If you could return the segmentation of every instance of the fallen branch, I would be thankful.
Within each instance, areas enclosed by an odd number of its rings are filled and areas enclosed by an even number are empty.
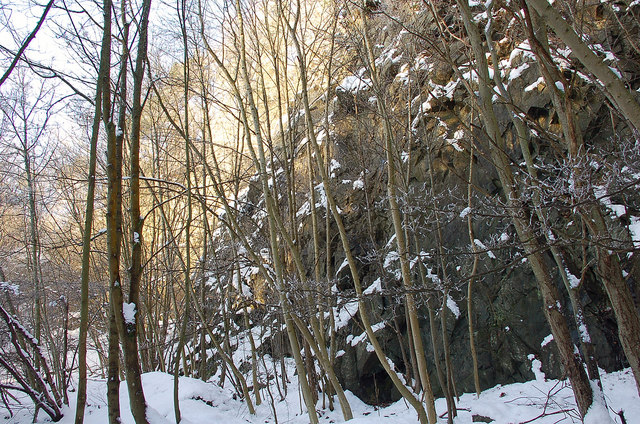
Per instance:
[[[15,351],[15,355],[22,366],[22,372],[4,355],[0,356],[0,364],[13,378],[19,387],[6,387],[24,392],[31,398],[37,408],[42,408],[51,418],[55,423],[63,417],[61,410],[62,403],[45,358],[40,348],[39,340],[35,339],[22,325],[0,305],[0,314],[7,325]]]

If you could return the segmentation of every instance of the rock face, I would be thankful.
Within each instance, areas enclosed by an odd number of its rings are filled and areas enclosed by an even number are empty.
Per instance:
[[[470,83],[468,57],[457,55],[458,69],[427,49],[413,53],[420,42],[384,21],[388,43],[378,47],[378,71],[384,83],[384,91],[375,98],[368,73],[362,68],[358,74],[359,86],[340,84],[333,103],[332,136],[334,160],[343,165],[335,171],[335,184],[351,242],[361,266],[360,277],[367,286],[380,285],[382,290],[370,299],[371,321],[385,324],[377,333],[399,372],[410,369],[408,354],[401,344],[407,344],[407,326],[405,321],[398,261],[393,259],[395,247],[386,196],[386,159],[383,147],[382,123],[375,102],[386,101],[397,127],[396,140],[405,178],[405,196],[400,200],[409,225],[413,256],[420,252],[431,279],[428,286],[418,286],[422,334],[432,382],[438,395],[442,393],[436,375],[426,298],[433,296],[438,359],[443,364],[442,334],[439,329],[443,303],[447,305],[446,331],[449,338],[455,384],[458,392],[474,391],[467,316],[467,289],[472,261],[466,215],[472,213],[474,233],[480,252],[479,278],[474,287],[472,297],[481,386],[485,388],[498,384],[533,379],[532,358],[540,360],[546,376],[556,378],[564,376],[542,310],[537,284],[519,246],[505,209],[495,202],[503,193],[494,166],[486,160],[486,141],[481,127],[466,128],[464,123],[477,122],[465,83]],[[530,147],[538,163],[554,163],[561,131],[549,90],[540,77],[540,71],[526,40],[501,41],[503,72],[511,102],[524,114],[534,135]],[[343,353],[335,364],[346,388],[370,403],[386,403],[399,397],[364,337],[355,344],[351,335],[363,334],[357,315],[339,331]],[[608,371],[624,365],[613,317],[597,277],[589,267],[585,272],[581,299],[599,365]],[[583,71],[569,56],[564,62],[573,84],[571,93],[580,128],[590,148],[598,149],[610,142],[615,129],[605,120],[610,111],[600,90],[580,76]],[[509,144],[508,154],[516,164],[523,162],[521,147],[516,141],[510,112],[501,99],[495,105],[501,129]],[[580,274],[582,255],[576,245],[560,246],[570,272]],[[472,211],[468,213],[466,196],[471,142],[475,144]],[[566,226],[570,234],[575,224],[569,214],[551,210],[546,211],[554,225]],[[351,286],[348,268],[338,271],[336,286],[347,299]],[[337,244],[331,261],[339,267],[345,257]],[[630,81],[638,81],[636,65],[627,66]],[[563,177],[550,171],[543,177],[550,181]],[[637,196],[627,194],[626,205],[637,204]],[[593,35],[605,40],[612,36],[603,30]],[[566,317],[572,322],[569,301],[565,299]],[[635,260],[631,254],[624,266],[631,269]],[[555,270],[559,289],[565,293],[560,277]],[[629,48],[622,44],[610,48],[621,51]],[[612,215],[610,225],[616,227],[618,219]],[[578,343],[578,331],[573,327],[574,342]],[[549,265],[553,268],[552,256],[548,254]],[[438,226],[442,235],[439,247]]]
[[[340,81],[331,100],[330,141],[333,161],[331,165],[332,182],[364,286],[372,323],[377,323],[377,335],[398,372],[412,376],[402,286],[386,191],[387,173],[381,118],[376,103],[384,101],[392,117],[403,183],[399,200],[404,214],[424,345],[434,391],[441,396],[435,361],[444,366],[442,326],[449,340],[454,380],[458,393],[474,391],[468,324],[467,293],[473,259],[472,242],[479,251],[479,268],[471,296],[481,388],[533,379],[532,358],[542,361],[542,371],[552,379],[564,376],[542,309],[540,294],[503,203],[503,191],[493,164],[487,158],[487,141],[467,86],[475,84],[471,64],[460,41],[451,40],[446,57],[436,54],[425,40],[411,35],[383,17],[372,18],[373,33],[384,33],[385,44],[376,46],[376,66],[384,86],[375,91],[366,66]],[[502,15],[495,32],[508,97],[494,98],[496,111],[516,176],[523,182],[527,171],[506,102],[513,103],[532,131],[529,148],[544,183],[557,188],[559,197],[570,183],[561,165],[562,133],[550,94],[526,39],[514,32]],[[336,312],[337,348],[336,370],[345,388],[369,403],[380,404],[400,398],[369,345],[354,304],[353,284],[333,219],[327,230],[321,185],[316,187],[321,241],[329,230],[331,256],[325,257],[324,243],[319,261],[322,267],[331,264],[333,287],[321,287]],[[593,252],[581,248],[581,225],[564,205],[554,209],[553,199],[543,199],[549,202],[544,210],[570,273],[583,278],[580,296],[599,366],[610,371],[625,365],[611,308],[593,267],[582,264],[593,259]],[[570,56],[564,57],[560,46],[553,52],[572,84],[570,95],[587,148],[596,153],[609,151],[609,144],[628,135],[612,116],[601,91]],[[640,84],[636,53],[615,35],[617,28],[606,27],[594,32],[595,42],[627,58],[620,63],[632,89]],[[635,190],[612,194],[610,203],[626,206],[625,214],[609,213],[609,224],[628,245],[630,238],[625,226],[640,210],[640,202]],[[303,204],[309,199],[308,185],[300,184],[297,194],[300,244],[307,268],[312,271],[314,259],[310,217]],[[621,258],[632,290],[638,290],[636,279],[639,272],[635,251]],[[422,11],[413,25],[427,35],[436,31],[435,21]],[[454,5],[448,3],[441,16],[456,31],[461,31]],[[592,169],[594,185],[602,175],[599,168],[609,166],[604,156],[598,164],[584,164]],[[566,293],[550,253],[545,253],[561,293]],[[252,187],[247,196],[251,204],[261,206],[257,187]],[[470,162],[474,167],[472,197],[467,198]],[[418,262],[424,264],[427,282],[419,281]],[[295,163],[307,164],[306,149],[301,149]],[[470,240],[466,220],[471,215],[475,241]],[[569,323],[573,322],[567,298],[563,307]],[[431,299],[434,322],[430,323],[427,299]],[[637,34],[637,23],[629,23],[628,30]],[[580,333],[570,324],[576,344]],[[534,189],[523,187],[523,193],[530,196]],[[302,141],[306,132],[302,128],[297,139]],[[437,343],[437,356],[431,340]]]

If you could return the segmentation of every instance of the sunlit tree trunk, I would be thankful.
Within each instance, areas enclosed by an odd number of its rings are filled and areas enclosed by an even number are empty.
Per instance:
[[[147,423],[146,410],[147,408],[142,384],[138,348],[138,332],[137,327],[143,323],[138,322],[139,313],[140,291],[142,272],[142,238],[143,220],[140,210],[140,129],[142,110],[142,82],[144,78],[147,49],[147,37],[151,0],[144,0],[140,19],[136,62],[133,74],[133,100],[131,116],[130,149],[130,202],[129,206],[131,226],[131,265],[129,271],[129,291],[128,300],[129,308],[133,308],[133,319],[123,320],[120,334],[123,344],[130,404],[132,413],[137,424]]]
[[[467,309],[470,349],[473,366],[474,387],[476,392],[476,395],[479,399],[481,391],[479,377],[478,360],[475,339],[474,317],[473,308],[473,301],[474,297],[473,292],[474,284],[477,277],[477,271],[479,260],[479,256],[475,242],[475,238],[473,226],[472,192],[474,167],[474,145],[472,140],[469,155],[469,169],[467,187],[467,226],[470,243],[473,255],[473,263],[467,287]]]

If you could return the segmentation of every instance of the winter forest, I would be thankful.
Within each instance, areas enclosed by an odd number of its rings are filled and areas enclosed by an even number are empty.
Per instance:
[[[0,1],[0,423],[328,423],[640,423],[640,0],[42,0]]]

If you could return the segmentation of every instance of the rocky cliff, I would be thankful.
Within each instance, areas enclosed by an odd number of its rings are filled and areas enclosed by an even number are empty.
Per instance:
[[[500,180],[487,152],[489,143],[473,97],[478,78],[455,3],[438,2],[434,7],[378,4],[368,14],[369,33],[375,38],[375,64],[382,86],[374,86],[358,37],[345,26],[340,36],[343,67],[336,74],[327,106],[321,96],[313,108],[322,147],[329,143],[331,181],[358,265],[375,329],[397,371],[413,377],[400,271],[388,205],[386,156],[379,101],[389,109],[402,177],[400,202],[409,243],[422,331],[432,383],[440,395],[435,361],[444,366],[443,337],[448,340],[457,393],[474,391],[468,325],[468,285],[473,276],[471,299],[481,387],[533,379],[532,363],[539,360],[547,377],[563,377],[536,283],[509,216]],[[586,323],[599,366],[610,371],[626,366],[608,298],[592,265],[595,254],[566,198],[573,195],[560,121],[526,32],[519,26],[524,16],[516,9],[505,5],[492,11],[490,36],[495,52],[504,92],[495,87],[494,106],[513,167],[533,211],[535,198],[543,204],[545,223],[532,223],[541,239],[547,238],[561,251],[567,275],[581,282],[579,297],[585,311]],[[317,259],[324,273],[328,261],[331,275],[313,289],[325,305],[327,323],[332,306],[336,331],[336,369],[346,389],[370,403],[384,403],[400,398],[373,352],[362,329],[350,275],[332,218],[325,226],[326,202],[322,183],[314,181],[316,205],[310,205],[306,127],[301,117],[291,133],[297,154],[291,170],[274,172],[275,186],[280,188],[282,214],[295,217],[298,239],[309,274],[313,274],[314,256],[310,208],[316,207],[322,249]],[[638,221],[640,202],[635,186],[638,178],[637,147],[630,132],[615,113],[598,84],[559,41],[550,47],[552,58],[571,86],[560,88],[568,94],[591,162],[579,165],[588,173],[616,240],[629,286],[637,295],[639,271],[633,224]],[[636,90],[640,87],[640,56],[632,40],[637,39],[639,7],[602,4],[589,5],[585,13],[590,46]],[[535,185],[527,165],[512,119],[518,113],[532,135],[526,146],[538,173]],[[239,198],[251,217],[265,204],[256,182]],[[256,243],[266,243],[264,215],[252,222]],[[485,4],[471,4],[476,20],[485,28],[489,22]],[[566,293],[564,309],[577,345],[582,329],[574,325]],[[545,253],[560,292],[567,293],[549,250]],[[285,201],[289,175],[295,179],[295,203]],[[329,129],[324,126],[325,105],[329,111]],[[467,220],[470,216],[474,235],[471,241]],[[421,281],[418,270],[423,265],[426,281]],[[328,230],[330,243],[328,251],[323,244]],[[472,191],[467,192],[472,164]],[[473,261],[477,256],[478,268],[472,275]],[[292,277],[291,294],[298,290]]]

